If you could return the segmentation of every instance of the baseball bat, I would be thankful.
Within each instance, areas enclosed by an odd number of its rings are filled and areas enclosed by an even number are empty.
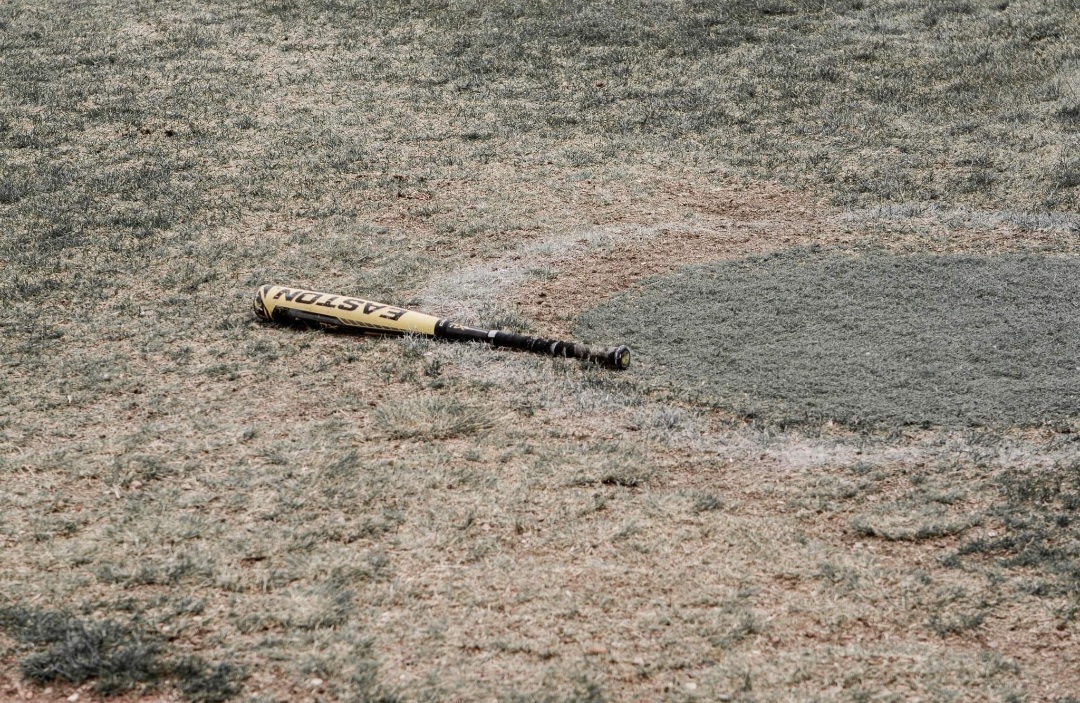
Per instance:
[[[594,362],[616,369],[625,369],[629,366],[630,350],[624,345],[613,347],[595,347],[578,343],[525,335],[506,331],[475,328],[420,312],[358,298],[274,285],[262,285],[254,296],[254,312],[260,319],[286,324],[315,326],[337,331],[371,332],[385,334],[403,334],[412,333],[456,341],[480,341],[496,346]]]

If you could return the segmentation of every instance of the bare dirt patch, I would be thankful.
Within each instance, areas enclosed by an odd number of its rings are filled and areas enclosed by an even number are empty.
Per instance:
[[[576,241],[569,251],[557,253],[543,263],[551,274],[530,281],[508,296],[509,301],[521,307],[544,328],[567,333],[566,322],[584,310],[647,277],[662,275],[679,266],[808,244],[841,245],[853,240],[839,228],[829,226],[820,208],[804,197],[775,186],[751,182],[737,187],[734,183],[711,185],[705,176],[682,183],[666,181],[655,185],[647,202],[617,203],[619,212],[604,228]]]
[[[845,250],[874,248],[895,253],[913,252],[972,253],[1028,250],[1070,254],[1080,247],[1080,225],[1069,216],[1041,217],[1023,213],[1003,213],[909,207],[866,211],[841,211],[778,185],[727,176],[719,172],[683,172],[678,178],[639,170],[607,175],[599,184],[580,179],[549,187],[547,203],[561,214],[540,238],[529,232],[499,242],[504,247],[517,238],[509,253],[493,258],[475,250],[481,261],[437,276],[417,295],[420,302],[443,314],[474,316],[485,303],[516,306],[537,330],[550,334],[568,334],[576,315],[645,279],[665,274],[679,267],[798,247],[816,246]],[[558,189],[567,194],[551,199]],[[541,205],[533,201],[530,211]]]

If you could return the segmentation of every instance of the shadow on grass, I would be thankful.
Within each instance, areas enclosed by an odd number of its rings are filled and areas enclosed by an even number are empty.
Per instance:
[[[93,680],[96,692],[106,696],[121,694],[143,684],[155,685],[167,680],[176,680],[185,699],[199,703],[217,703],[228,700],[239,693],[243,673],[228,663],[213,665],[195,657],[169,658],[160,637],[153,633],[109,620],[98,622],[81,620],[66,612],[41,610],[18,607],[0,607],[0,628],[32,651],[20,661],[21,672],[27,680],[41,684],[56,682],[80,684]]]

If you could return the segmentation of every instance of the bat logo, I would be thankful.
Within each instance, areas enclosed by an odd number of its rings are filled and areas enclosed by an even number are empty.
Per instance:
[[[370,315],[378,313],[377,317],[388,320],[397,321],[409,311],[402,308],[360,299],[333,295],[300,289],[281,288],[273,295],[272,300],[284,300],[285,302],[331,308],[347,312],[352,312],[362,308],[363,314]],[[257,297],[261,305],[263,297],[269,293],[270,286],[265,286]]]

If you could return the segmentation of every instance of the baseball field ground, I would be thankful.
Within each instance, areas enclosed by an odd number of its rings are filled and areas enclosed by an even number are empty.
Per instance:
[[[916,2],[912,0],[241,0],[237,2],[6,0],[0,17],[0,701],[388,702],[1080,701],[1080,4],[1077,0]],[[633,349],[628,370],[416,335],[367,337],[277,326],[252,315],[252,296],[264,283],[331,292],[491,328]]]

